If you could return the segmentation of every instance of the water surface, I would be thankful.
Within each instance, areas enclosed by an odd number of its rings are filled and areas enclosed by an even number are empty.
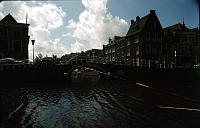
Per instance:
[[[94,83],[62,83],[62,86],[55,83],[38,83],[24,86],[22,87],[7,87],[1,88],[1,111],[5,114],[1,114],[2,118],[2,122],[1,123],[2,127],[6,127],[39,128],[111,128],[200,128],[200,112],[168,109],[162,109],[157,107],[157,104],[152,104],[152,102],[141,97],[146,92],[141,92],[142,90],[137,91],[134,83],[132,83],[121,81],[110,81]],[[11,114],[11,117],[7,118],[6,111],[12,112],[15,108],[22,103],[24,105],[15,113]]]

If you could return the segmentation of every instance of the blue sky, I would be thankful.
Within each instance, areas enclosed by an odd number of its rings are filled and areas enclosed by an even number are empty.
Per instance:
[[[192,28],[198,26],[198,15],[199,17],[198,11],[198,7],[196,3],[191,0],[111,0],[109,1],[108,2],[108,7],[110,11],[113,15],[118,15],[123,18],[130,23],[130,20],[134,18],[138,15],[139,16],[143,16],[147,14],[151,9],[156,10],[157,15],[163,27],[166,27],[176,23],[181,22],[182,24],[183,17],[187,26]]]
[[[186,26],[190,28],[198,27],[198,7],[194,0],[68,0],[62,1],[9,1],[0,3],[0,20],[9,13],[19,22],[25,22],[26,12],[28,15],[28,22],[30,25],[29,30],[30,38],[36,40],[35,51],[36,51],[36,55],[40,53],[50,56],[53,54],[60,56],[67,53],[73,52],[77,52],[94,48],[102,48],[102,45],[107,43],[109,37],[112,37],[116,35],[122,36],[125,35],[129,27],[131,19],[135,19],[136,16],[144,16],[148,14],[150,9],[156,10],[156,13],[163,27],[166,27],[178,23],[182,23],[184,17]],[[32,52],[32,47],[33,46],[29,45],[29,54],[31,58]]]

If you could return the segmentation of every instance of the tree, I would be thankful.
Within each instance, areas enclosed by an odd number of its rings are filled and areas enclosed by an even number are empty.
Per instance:
[[[55,59],[57,59],[57,55],[52,54],[52,58]]]
[[[40,53],[36,56],[35,61],[36,62],[42,61],[43,57],[44,56]]]

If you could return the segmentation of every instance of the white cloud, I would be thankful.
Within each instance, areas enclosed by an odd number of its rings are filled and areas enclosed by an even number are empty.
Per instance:
[[[35,27],[30,27],[30,32],[31,32],[30,34],[34,37],[38,37],[33,39],[36,39],[35,46],[36,55],[40,53],[43,53],[41,54],[50,56],[53,54],[60,56],[66,53],[67,51],[66,47],[61,41],[59,38],[52,39],[51,36],[51,31],[49,29],[39,26]],[[32,45],[29,45],[29,49],[31,50],[28,50],[32,52]],[[31,58],[31,53],[30,56]]]
[[[125,35],[127,31],[128,27],[128,23],[123,19],[121,19],[117,16],[112,16],[112,15],[108,10],[106,6],[107,4],[107,0],[95,0],[97,1],[89,0],[82,0],[82,4],[84,5],[85,9],[79,16],[79,21],[77,21],[77,22],[72,19],[68,21],[68,24],[67,28],[72,30],[73,31],[69,34],[70,33],[65,34],[68,36],[71,34],[72,37],[76,38],[81,42],[87,42],[89,43],[87,47],[83,50],[87,49],[96,48],[101,48],[103,44],[107,43],[109,37],[112,37],[116,35],[121,36]]]
[[[0,12],[0,21],[4,16],[2,12]],[[4,9],[3,4],[0,4],[0,10],[3,10]]]
[[[124,36],[128,28],[128,24],[125,20],[120,18],[117,16],[113,16],[108,10],[106,6],[107,4],[107,0],[82,0],[82,4],[84,5],[85,9],[79,16],[78,22],[72,19],[68,21],[67,29],[65,34],[59,34],[63,37],[68,37],[68,42],[72,42],[68,47],[62,42],[61,37],[57,37],[53,35],[57,30],[63,26],[63,21],[66,15],[66,13],[59,7],[55,4],[47,2],[33,2],[17,1],[13,1],[1,2],[0,7],[0,18],[10,13],[18,22],[25,23],[26,19],[26,14],[28,14],[28,22],[30,25],[29,30],[30,39],[36,39],[35,48],[35,55],[41,53],[44,55],[49,55],[56,54],[60,55],[71,52],[78,52],[82,50],[87,50],[93,48],[101,48],[103,44],[107,43],[109,37],[113,37],[115,35]],[[29,55],[32,59],[32,46],[29,42]],[[71,41],[75,39],[75,42]]]
[[[10,1],[6,2],[2,2],[0,8],[0,12],[2,12],[6,16],[9,12],[18,22],[23,23],[25,23],[26,19],[26,14],[28,14],[28,22],[30,25],[29,30],[30,39],[34,39],[36,40],[35,45],[35,55],[41,53],[44,55],[52,56],[50,55],[55,54],[59,56],[65,54],[66,50],[66,49],[63,42],[58,38],[60,37],[52,38],[52,31],[57,29],[63,25],[63,19],[65,16],[65,12],[59,7],[54,4],[45,2],[43,3],[39,2],[30,4],[27,4],[32,2],[17,1]],[[32,46],[30,41],[29,46],[29,58],[32,59]],[[6,8],[6,11],[1,9]],[[1,17],[1,13],[0,13],[0,17]]]
[[[85,50],[85,48],[84,44],[81,43],[76,40],[76,42],[71,44],[71,51],[74,52],[81,52],[84,48]]]
[[[30,17],[36,25],[39,25],[45,27],[49,29],[54,29],[58,28],[63,25],[63,20],[61,19],[65,16],[65,12],[63,12],[61,8],[59,8],[54,4],[47,3],[49,4],[40,3],[39,6],[32,7],[31,6],[30,11],[29,13]]]

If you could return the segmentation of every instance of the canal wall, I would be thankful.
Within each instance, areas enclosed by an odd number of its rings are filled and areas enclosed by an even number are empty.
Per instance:
[[[49,66],[39,65],[8,65],[4,67],[0,70],[0,83],[19,83],[42,82],[60,82],[66,80],[67,80],[67,76],[64,74],[65,72],[64,68],[61,66],[47,65]]]
[[[67,81],[70,79],[71,69],[74,69],[74,65],[32,65],[26,64],[28,65],[8,65],[4,66],[4,67],[0,66],[0,83],[5,83],[9,82],[11,83],[24,82],[22,83],[29,82],[63,82]],[[105,72],[99,71],[102,72],[101,77],[101,79],[112,79],[113,76],[135,81],[147,80],[151,81],[160,80],[165,81],[172,80],[193,79],[199,79],[200,74],[200,69],[173,69],[153,68],[137,67],[121,66],[117,66],[107,65],[104,67],[104,71]]]

